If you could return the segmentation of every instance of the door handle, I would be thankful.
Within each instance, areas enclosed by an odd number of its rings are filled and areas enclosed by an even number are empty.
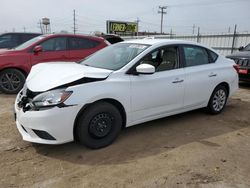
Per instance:
[[[212,77],[216,77],[218,75],[214,73],[211,73],[207,76]]]
[[[180,83],[184,81],[185,80],[181,80],[177,79],[171,82],[174,83]]]

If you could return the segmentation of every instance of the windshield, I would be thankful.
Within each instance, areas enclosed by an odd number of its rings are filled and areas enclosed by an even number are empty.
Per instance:
[[[26,42],[22,44],[15,48],[17,50],[22,50],[28,47],[34,43],[35,43],[44,38],[46,36],[39,36],[34,38],[30,40],[29,40]]]
[[[119,43],[112,45],[105,48],[88,57],[88,58],[81,61],[80,60],[80,64],[93,67],[106,69],[113,70],[117,70],[121,68],[131,61],[133,59],[147,48],[148,48],[149,45],[142,44],[124,43]]]
[[[250,44],[249,44],[242,50],[246,51],[250,51]]]

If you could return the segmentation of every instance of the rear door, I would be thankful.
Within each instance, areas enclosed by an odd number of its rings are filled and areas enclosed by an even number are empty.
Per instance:
[[[184,100],[184,108],[203,106],[207,103],[210,97],[213,90],[218,82],[218,71],[214,62],[210,54],[208,49],[199,46],[193,45],[183,45],[183,54],[185,62],[185,68],[184,68],[186,76],[186,80]]]
[[[69,55],[70,61],[78,61],[90,55],[100,49],[104,47],[104,45],[99,41],[94,40],[92,39],[81,37],[69,37]]]
[[[52,38],[47,39],[49,40],[44,41],[38,45],[42,46],[42,51],[37,53],[32,52],[31,55],[31,61],[32,65],[43,62],[51,62],[66,61],[70,61],[69,55],[69,51],[67,49],[67,37],[56,37]]]

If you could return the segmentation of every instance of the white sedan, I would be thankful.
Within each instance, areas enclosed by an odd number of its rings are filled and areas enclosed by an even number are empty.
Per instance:
[[[118,135],[122,128],[183,112],[206,107],[211,114],[218,114],[224,109],[228,97],[238,89],[238,67],[233,61],[217,54],[214,50],[196,43],[176,40],[149,39],[122,42],[105,48],[78,63],[57,62],[53,63],[42,63],[33,67],[27,79],[24,87],[17,96],[15,104],[16,125],[24,140],[37,143],[50,144],[60,144],[76,140],[89,148],[99,148],[104,147],[112,143]]]

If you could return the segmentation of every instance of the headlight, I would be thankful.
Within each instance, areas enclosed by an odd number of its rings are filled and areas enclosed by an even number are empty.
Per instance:
[[[42,107],[48,107],[55,106],[61,104],[67,99],[68,99],[73,92],[72,91],[58,90],[52,90],[38,95],[32,100],[32,104],[37,108]]]

